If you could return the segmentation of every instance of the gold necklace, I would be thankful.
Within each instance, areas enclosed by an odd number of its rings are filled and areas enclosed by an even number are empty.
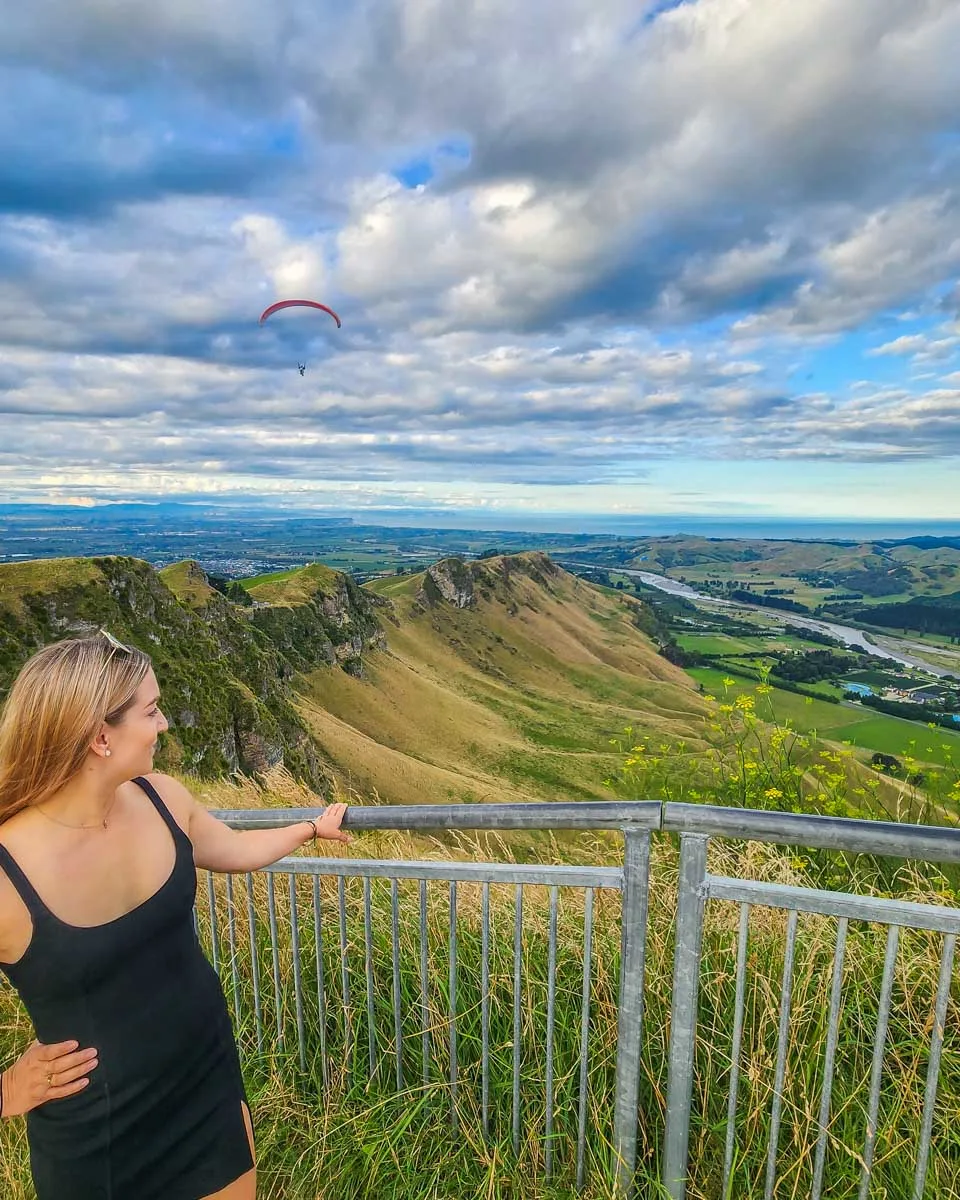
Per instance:
[[[42,809],[36,806],[38,812],[49,820],[62,826],[74,829],[90,829],[97,828],[98,825],[102,825],[103,830],[107,828],[107,819],[116,801],[116,794],[101,822],[90,824],[77,825],[65,822],[44,812]]]

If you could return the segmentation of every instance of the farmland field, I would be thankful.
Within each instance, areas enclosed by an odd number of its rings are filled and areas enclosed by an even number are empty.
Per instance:
[[[765,719],[787,722],[800,732],[812,732],[831,741],[850,742],[857,748],[871,753],[877,751],[899,755],[909,754],[923,762],[942,765],[949,761],[960,762],[960,734],[942,728],[932,729],[919,723],[876,713],[872,710],[849,704],[831,704],[775,688],[773,692],[758,703],[758,715]],[[752,694],[756,686],[752,681],[738,679],[728,689],[723,686],[724,672],[708,668],[691,668],[688,673],[716,697]]]
[[[960,762],[960,736],[940,727],[932,729],[917,722],[904,721],[896,718],[879,715],[833,729],[829,735],[832,740],[847,741],[857,747],[872,751],[880,751],[898,756],[909,755],[927,763],[944,765],[949,762]]]
[[[677,642],[683,649],[690,650],[709,655],[730,655],[755,652],[760,648],[759,639],[740,638],[718,633],[701,634],[691,633],[677,633]]]

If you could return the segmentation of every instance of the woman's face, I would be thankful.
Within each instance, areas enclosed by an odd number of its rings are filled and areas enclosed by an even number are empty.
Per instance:
[[[154,671],[150,669],[138,689],[133,702],[125,712],[119,725],[107,726],[107,739],[115,769],[122,770],[128,779],[151,771],[158,738],[168,727],[168,723],[159,707],[160,692]]]

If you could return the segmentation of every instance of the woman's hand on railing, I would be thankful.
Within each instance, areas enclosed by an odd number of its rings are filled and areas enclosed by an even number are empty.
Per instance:
[[[337,803],[327,807],[318,820],[307,822],[313,827],[305,841],[316,838],[335,841],[346,844],[352,840],[350,836],[340,828],[348,806],[344,803]]]
[[[49,1101],[62,1099],[83,1090],[89,1082],[88,1073],[98,1065],[98,1050],[89,1048],[80,1051],[76,1040],[53,1044],[43,1044],[35,1040],[17,1061],[4,1071],[0,1077],[2,1092],[2,1117],[22,1115]]]

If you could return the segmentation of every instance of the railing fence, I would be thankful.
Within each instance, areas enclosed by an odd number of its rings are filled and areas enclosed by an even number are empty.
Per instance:
[[[942,862],[960,862],[960,831],[785,814],[644,803],[351,807],[347,825],[356,829],[614,829],[624,833],[623,867],[291,857],[242,879],[208,877],[196,911],[197,931],[224,983],[245,1055],[283,1054],[321,1103],[348,1102],[386,1091],[447,1110],[451,1137],[497,1142],[550,1179],[580,1189],[597,1172],[626,1194],[635,1189],[640,1156],[672,1200],[688,1196],[694,1158],[697,1196],[845,1195],[866,1199],[885,1170],[885,1195],[960,1196],[960,1169],[951,1172],[946,1145],[931,1172],[931,1147],[955,1137],[936,1102],[945,1055],[956,1086],[960,1044],[946,1031],[960,909],[716,875],[706,869],[711,838],[733,838]],[[681,834],[675,916],[650,892],[651,834],[658,830]],[[917,975],[932,946],[897,957],[912,929],[938,940],[936,985],[925,1006],[897,1001],[898,969]],[[844,980],[850,950],[878,924],[886,936],[876,1004],[869,979]],[[889,1062],[891,1020],[896,1029],[895,1053],[912,1044],[911,1075],[923,1074],[923,1097],[897,1105],[889,1098],[906,1064]],[[264,827],[301,819],[308,810],[239,810],[215,814],[238,827]],[[650,1064],[649,1044],[668,1012],[666,1103]],[[784,913],[781,978],[764,980],[752,948],[778,943]],[[672,986],[661,977],[669,970],[667,938],[657,935],[657,980],[649,976],[648,933],[672,927]],[[644,1026],[651,999],[657,1003],[657,1030]],[[735,958],[726,929],[736,906]],[[879,1138],[885,1111],[895,1131]],[[850,1077],[837,1100],[838,1071]],[[703,1003],[712,1031],[697,1019]],[[909,1144],[910,1186],[903,1183]],[[769,923],[751,935],[751,919]],[[857,961],[871,961],[866,941]],[[856,1008],[853,1028],[843,1007]]]

